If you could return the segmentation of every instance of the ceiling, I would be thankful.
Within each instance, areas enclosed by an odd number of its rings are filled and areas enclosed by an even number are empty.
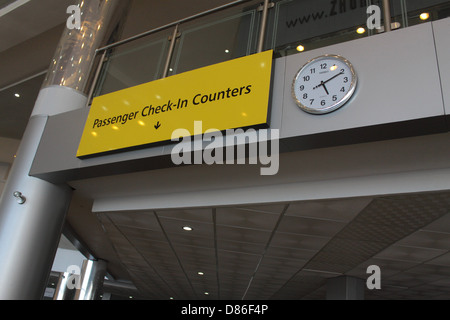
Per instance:
[[[3,137],[12,139],[21,140],[41,87],[45,77],[45,74],[41,74],[37,76],[10,87],[5,88],[0,91],[0,136]],[[17,98],[16,94],[19,95]]]
[[[258,205],[130,212],[114,212],[98,214],[98,218],[111,245],[139,291],[138,297],[144,299],[184,299],[267,300],[326,299],[326,282],[329,278],[345,275],[368,279],[367,266],[377,265],[381,268],[382,290],[365,290],[365,299],[450,299],[450,193],[425,194],[372,198],[357,198]],[[192,227],[192,231],[183,231],[184,226]]]
[[[0,8],[0,39],[3,39],[0,43],[0,52],[8,49],[41,34],[50,29],[64,22],[67,17],[66,10],[69,5],[73,4],[74,0],[12,0],[6,2],[15,8],[12,10],[7,10],[8,6]]]

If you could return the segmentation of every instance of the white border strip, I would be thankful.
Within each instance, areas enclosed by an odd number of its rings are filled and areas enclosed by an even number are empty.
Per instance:
[[[192,192],[180,193],[152,194],[141,196],[101,198],[94,200],[92,212],[96,213],[107,212],[194,208],[220,206],[282,203],[298,201],[336,199],[356,197],[371,197],[400,194],[450,190],[450,168],[376,175],[317,181],[307,181],[285,184],[278,184],[265,186],[222,189],[218,190],[201,190]]]
[[[0,11],[0,17],[4,16],[5,15],[23,5],[29,2],[31,0],[18,0],[8,5],[2,9]]]

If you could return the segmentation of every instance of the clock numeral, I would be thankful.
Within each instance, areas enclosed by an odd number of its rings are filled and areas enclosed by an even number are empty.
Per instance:
[[[337,95],[333,95],[332,97],[332,101],[337,101]]]
[[[322,70],[327,69],[327,63],[322,63],[320,66]]]
[[[348,81],[348,77],[344,77],[344,83],[347,83]]]
[[[315,68],[311,68],[310,70],[311,74],[314,74],[315,72]]]
[[[343,87],[339,90],[342,92],[345,92],[345,87]]]
[[[304,76],[303,79],[305,82],[310,80],[310,76]]]
[[[305,88],[305,86],[303,85],[300,86],[300,91],[303,91]]]
[[[307,99],[308,98],[308,94],[306,93],[304,94],[303,95],[303,99]]]
[[[342,69],[341,68],[340,73],[344,73],[345,71],[346,70]]]
[[[327,103],[326,102],[325,100],[321,100],[321,104],[320,102],[321,106],[323,106]]]
[[[310,105],[312,105],[314,101],[314,99],[310,99]]]

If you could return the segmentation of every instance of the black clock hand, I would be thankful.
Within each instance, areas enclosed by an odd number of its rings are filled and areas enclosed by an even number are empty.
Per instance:
[[[321,81],[322,82],[318,85],[314,87],[313,86],[313,90],[319,88],[317,87],[323,86],[324,89],[328,96],[329,94],[329,93],[325,85],[325,82]]]
[[[339,73],[327,80],[323,82],[321,82],[321,86],[322,85],[332,80],[342,74],[344,73],[342,72]]]
[[[329,93],[325,85],[325,82],[321,81],[321,85],[322,85],[324,89],[327,94],[328,96],[329,94]]]

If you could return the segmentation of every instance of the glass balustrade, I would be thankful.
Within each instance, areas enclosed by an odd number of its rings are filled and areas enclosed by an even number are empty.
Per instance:
[[[257,1],[242,1],[238,4],[191,19],[186,19],[156,32],[108,47],[95,87],[94,96],[101,95],[176,74],[255,53],[257,49],[262,16],[261,12],[263,0]],[[343,42],[376,35],[384,32],[385,24],[383,18],[383,0],[272,0],[268,14],[263,50],[273,49],[276,57],[284,56]],[[392,31],[414,25],[448,17],[450,13],[450,1],[436,0],[390,0],[391,27]],[[174,40],[172,39],[176,24],[178,32]],[[171,41],[175,42],[171,49]]]
[[[155,80],[161,77],[162,67],[168,46],[168,37],[171,32],[164,32],[152,37],[142,38],[126,44],[110,49],[106,56],[94,96],[98,96]]]
[[[367,14],[367,8],[372,5],[376,5],[381,10],[382,5],[380,0],[374,0],[370,1],[364,0],[282,0],[275,3],[274,17],[271,30],[271,47],[274,48],[278,56],[283,56],[314,49],[325,46],[369,36],[373,34],[373,29],[367,27],[367,21],[372,14]],[[378,19],[379,23],[382,23],[381,19]]]
[[[415,25],[445,18],[450,16],[450,1],[446,0],[391,0],[392,29],[404,28]]]
[[[255,53],[258,27],[258,8],[261,1],[250,1],[244,5],[225,12],[218,16],[209,16],[184,24],[180,28],[180,35],[174,55],[169,74],[175,74],[222,62]]]

